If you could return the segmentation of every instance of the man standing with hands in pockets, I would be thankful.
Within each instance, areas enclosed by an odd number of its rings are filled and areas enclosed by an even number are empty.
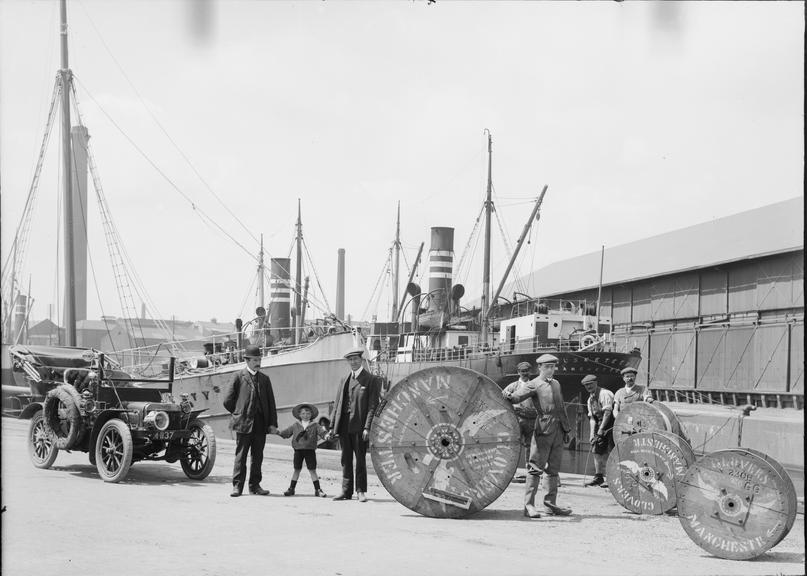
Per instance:
[[[350,367],[350,373],[343,378],[338,389],[330,422],[330,428],[326,438],[330,439],[335,435],[339,436],[342,454],[341,459],[343,477],[341,494],[333,499],[338,501],[351,500],[355,488],[359,502],[366,502],[367,480],[366,457],[370,428],[379,399],[381,385],[378,377],[374,376],[364,369],[363,362],[364,348],[358,347],[344,355]],[[353,463],[354,455],[356,459],[355,474],[355,485]]]
[[[277,434],[277,411],[271,382],[268,376],[260,372],[261,352],[259,346],[251,345],[246,347],[245,353],[246,367],[236,374],[232,385],[223,403],[224,407],[232,414],[231,429],[236,432],[236,449],[233,473],[233,490],[230,496],[237,497],[241,495],[247,475],[246,466],[247,455],[251,451],[251,464],[249,474],[249,493],[257,495],[266,496],[270,492],[261,487],[263,454],[267,433]]]

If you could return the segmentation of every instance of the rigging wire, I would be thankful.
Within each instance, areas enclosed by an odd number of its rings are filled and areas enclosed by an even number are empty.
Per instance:
[[[211,217],[200,207],[162,170],[157,165],[134,141],[122,127],[114,120],[82,82],[74,75],[74,80],[79,83],[84,91],[119,132],[168,184],[190,204],[193,211],[198,215],[201,220],[207,221],[215,227],[221,233],[250,256],[252,258],[257,260],[253,253],[234,237],[222,226]]]
[[[381,272],[371,293],[370,298],[361,316],[362,320],[363,319],[367,318],[367,314],[375,296],[381,282],[385,275],[389,273],[391,259],[389,253],[385,261],[382,268]]]
[[[258,238],[222,200],[198,171],[194,165],[160,122],[141,96],[139,92],[110,49],[86,8],[79,2],[92,27],[100,39],[102,44],[143,107],[168,140],[175,148],[204,186],[227,212],[247,233],[256,243],[260,242]]]

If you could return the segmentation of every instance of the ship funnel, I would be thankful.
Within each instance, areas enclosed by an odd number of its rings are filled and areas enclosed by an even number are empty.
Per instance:
[[[275,331],[273,335],[277,338],[285,338],[289,336],[291,291],[290,274],[290,258],[272,258],[270,262],[270,295],[271,299],[270,316],[271,327]]]
[[[336,317],[340,320],[344,320],[345,288],[345,248],[338,248],[337,276],[336,312]]]
[[[429,254],[429,289],[428,308],[420,323],[422,327],[439,327],[447,320],[449,297],[451,293],[453,266],[453,251],[454,229],[446,227],[432,227],[431,232],[431,244]]]

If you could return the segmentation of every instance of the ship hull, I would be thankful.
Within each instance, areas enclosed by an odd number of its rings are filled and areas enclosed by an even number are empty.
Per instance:
[[[296,405],[303,402],[311,403],[317,407],[322,417],[329,414],[341,378],[349,369],[343,357],[344,353],[355,346],[353,334],[345,333],[324,336],[310,345],[263,357],[260,371],[270,377],[277,407],[280,428],[290,425],[294,421],[290,410]],[[223,401],[230,389],[236,373],[245,367],[244,362],[205,370],[204,372],[179,375],[174,380],[173,395],[188,393],[195,409],[206,409],[202,416],[212,427],[218,437],[231,437],[232,433],[229,429],[230,415],[223,406]]]

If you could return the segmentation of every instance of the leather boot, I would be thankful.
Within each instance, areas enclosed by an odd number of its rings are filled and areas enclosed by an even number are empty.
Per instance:
[[[525,482],[524,515],[530,518],[539,518],[542,516],[535,505],[535,498],[540,482],[540,476],[529,474],[527,474]]]
[[[546,480],[547,492],[544,498],[543,502],[546,509],[550,514],[562,516],[570,515],[573,511],[569,508],[565,508],[557,505],[556,501],[557,497],[558,487],[560,483],[558,476],[547,476]]]

